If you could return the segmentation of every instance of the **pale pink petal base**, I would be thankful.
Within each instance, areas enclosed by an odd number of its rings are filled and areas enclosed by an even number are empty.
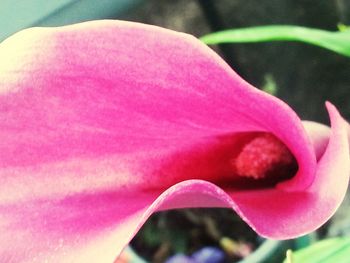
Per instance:
[[[303,124],[294,112],[283,102],[257,90],[237,76],[214,52],[190,36],[151,26],[118,21],[98,21],[54,29],[31,29],[15,35],[0,45],[0,174],[0,259],[5,262],[112,262],[153,212],[166,209],[186,207],[231,207],[253,228],[263,236],[281,239],[296,237],[319,227],[333,214],[343,198],[348,184],[349,160],[346,124],[332,105],[328,104],[332,127],[328,144],[328,130],[315,124]],[[231,172],[228,164],[241,132],[271,132],[288,147],[298,161],[299,171],[291,180],[280,183],[277,188],[254,190],[242,190],[239,184],[223,184],[230,181]]]

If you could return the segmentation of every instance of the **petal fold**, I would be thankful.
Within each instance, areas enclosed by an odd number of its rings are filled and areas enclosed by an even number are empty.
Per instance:
[[[324,136],[320,139],[305,130],[298,116],[283,102],[254,88],[238,76],[210,49],[191,36],[152,26],[120,21],[96,21],[60,28],[34,28],[18,33],[0,44],[0,220],[0,258],[5,262],[111,262],[134,235],[152,212],[165,209],[187,207],[232,207],[259,233],[267,237],[286,238],[297,236],[314,229],[331,216],[343,197],[348,177],[348,148],[343,126],[344,122],[332,106],[328,105],[332,123],[331,137],[326,149]],[[278,189],[255,191],[239,191],[228,186],[221,189],[215,185],[227,171],[225,162],[233,142],[234,135],[243,132],[268,132],[273,134],[289,148],[298,162],[299,172],[289,181],[281,183]],[[311,221],[300,222],[301,217]],[[339,183],[342,190],[335,191]]]

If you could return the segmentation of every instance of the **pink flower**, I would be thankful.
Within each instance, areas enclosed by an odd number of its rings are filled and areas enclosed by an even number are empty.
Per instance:
[[[52,29],[35,28],[22,31],[0,44],[0,262],[112,262],[149,216],[156,210],[186,207],[231,207],[259,234],[266,237],[281,239],[297,237],[316,229],[332,216],[343,198],[347,188],[349,173],[349,159],[346,123],[331,104],[327,103],[332,129],[310,122],[301,122],[297,115],[283,102],[254,88],[239,77],[210,49],[191,36],[148,25],[116,21],[99,21]]]

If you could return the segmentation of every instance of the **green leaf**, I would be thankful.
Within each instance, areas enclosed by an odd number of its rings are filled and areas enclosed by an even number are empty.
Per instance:
[[[280,41],[298,41],[318,46],[332,51],[342,55],[350,57],[350,30],[345,30],[343,26],[341,31],[335,31],[335,32],[317,29],[288,25],[270,25],[268,26],[262,26],[245,28],[220,31],[206,35],[200,38],[204,43],[209,44],[234,43],[252,43],[257,42]]]
[[[315,244],[300,250],[293,252],[293,263],[325,263],[344,262],[348,262],[350,253],[350,238],[346,237],[342,238],[336,238],[328,239],[315,243]],[[284,262],[285,263],[289,262],[287,258]]]

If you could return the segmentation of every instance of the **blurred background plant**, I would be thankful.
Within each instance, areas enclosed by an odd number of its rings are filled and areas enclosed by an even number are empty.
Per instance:
[[[349,261],[350,247],[350,237],[342,237],[340,238],[334,238],[326,239],[316,242],[312,245],[306,247],[295,252],[292,252],[290,249],[287,253],[287,256],[284,263],[291,263],[295,262],[302,263],[320,263],[318,262],[326,263],[343,262],[345,263]]]
[[[328,118],[324,110],[324,102],[328,100],[334,103],[340,110],[345,118],[350,120],[350,58],[350,32],[346,26],[350,24],[350,2],[346,0],[326,0],[316,1],[294,0],[247,1],[239,0],[179,0],[175,1],[169,0],[120,0],[110,1],[74,0],[46,1],[42,0],[20,1],[1,0],[0,5],[0,41],[22,28],[34,26],[57,26],[95,19],[121,19],[152,24],[175,30],[189,33],[201,38],[204,42],[218,45],[212,46],[236,72],[253,85],[279,97],[288,103],[302,118],[328,123]],[[329,222],[315,233],[295,240],[279,242],[264,240],[258,236],[229,209],[190,209],[157,213],[151,217],[131,243],[134,249],[128,248],[117,262],[155,262],[180,263],[232,262],[236,260],[243,262],[282,262],[288,248],[298,251],[290,253],[285,262],[345,262],[342,257],[349,252],[349,240],[345,237],[350,234],[350,200],[348,196],[341,208]],[[221,30],[229,30],[222,33],[206,35]],[[316,242],[331,237],[338,237],[333,239]],[[137,256],[134,250],[141,255],[144,259]]]

